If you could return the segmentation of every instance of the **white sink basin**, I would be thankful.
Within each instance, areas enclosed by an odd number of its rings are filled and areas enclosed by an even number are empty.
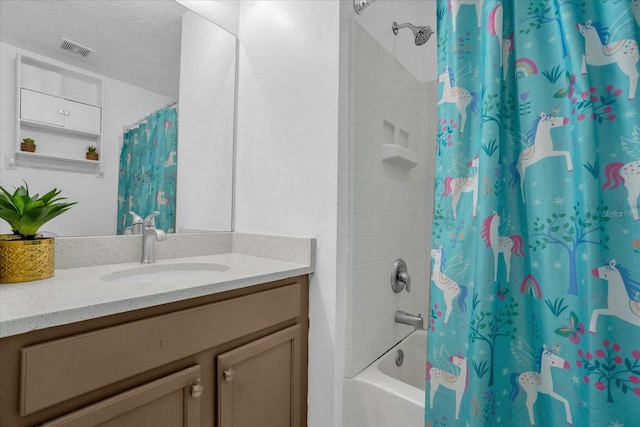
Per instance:
[[[122,284],[132,285],[151,284],[165,284],[196,279],[203,279],[210,278],[229,269],[227,265],[208,263],[172,263],[170,264],[157,264],[149,265],[112,272],[101,277],[102,280]]]

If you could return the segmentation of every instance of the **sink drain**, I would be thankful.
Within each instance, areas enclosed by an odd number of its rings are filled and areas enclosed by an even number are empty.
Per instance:
[[[398,367],[402,366],[404,359],[404,353],[402,349],[398,349],[396,352],[395,357],[395,362]]]

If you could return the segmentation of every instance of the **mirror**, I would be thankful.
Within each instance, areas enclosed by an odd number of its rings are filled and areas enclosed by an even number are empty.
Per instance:
[[[10,190],[26,181],[33,192],[43,193],[54,187],[62,189],[62,195],[79,203],[69,211],[45,225],[41,231],[60,236],[113,235],[116,229],[119,166],[123,127],[130,127],[166,105],[177,101],[178,129],[176,231],[227,231],[232,229],[232,188],[237,42],[236,37],[173,0],[137,1],[90,0],[81,1],[23,0],[0,2],[0,158],[0,185]],[[67,167],[63,164],[28,164],[15,161],[18,129],[16,90],[16,57],[18,52],[97,76],[103,80],[101,156],[102,170],[98,174]],[[96,50],[85,58],[59,49],[61,36]],[[0,233],[10,232],[4,221],[0,226]]]

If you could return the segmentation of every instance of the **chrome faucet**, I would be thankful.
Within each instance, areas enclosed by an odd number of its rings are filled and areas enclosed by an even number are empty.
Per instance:
[[[155,216],[159,215],[159,211],[155,211],[143,220],[143,228],[142,232],[143,238],[143,253],[141,263],[155,263],[154,248],[154,240],[162,241],[168,239],[166,234],[163,230],[155,228]]]
[[[132,225],[125,228],[124,233],[126,235],[143,235],[143,226],[144,222],[142,218],[133,211],[128,212],[132,215]]]
[[[410,314],[406,312],[399,310],[395,312],[395,322],[398,323],[410,325],[417,329],[424,329],[423,323],[423,319],[421,314],[416,315]]]

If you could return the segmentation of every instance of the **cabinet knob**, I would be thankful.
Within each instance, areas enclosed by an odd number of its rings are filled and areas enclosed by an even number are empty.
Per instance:
[[[234,378],[235,373],[233,369],[227,369],[229,370],[225,370],[223,374],[224,376],[224,380],[227,382],[231,382]]]
[[[65,111],[64,114],[65,116],[69,116],[70,115],[69,111]]]
[[[59,113],[60,114],[64,114],[65,112],[63,110],[59,110],[58,114]]]
[[[202,395],[204,388],[204,386],[198,382],[198,383],[191,386],[191,396],[194,398],[198,398]]]

